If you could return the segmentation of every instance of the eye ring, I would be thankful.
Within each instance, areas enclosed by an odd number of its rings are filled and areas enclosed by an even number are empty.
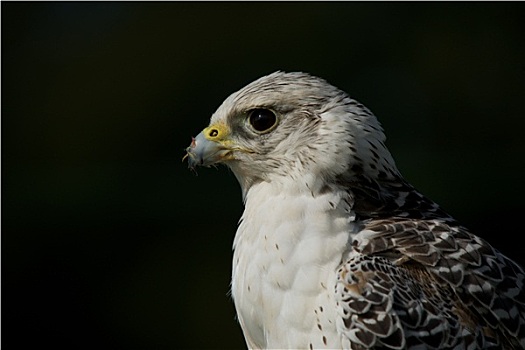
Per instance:
[[[266,133],[271,131],[277,124],[277,118],[276,114],[272,111],[268,109],[262,108],[257,108],[249,111],[247,120],[253,130],[258,133]]]

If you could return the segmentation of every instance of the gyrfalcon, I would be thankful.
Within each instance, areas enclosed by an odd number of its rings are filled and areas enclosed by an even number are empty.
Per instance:
[[[257,80],[229,96],[212,116],[209,126],[197,135],[186,150],[190,168],[223,163],[231,169],[240,183],[245,207],[234,241],[231,290],[237,313],[247,344],[251,348],[308,349],[330,348],[359,349],[525,349],[525,312],[524,273],[521,267],[463,226],[404,180],[385,144],[385,135],[376,117],[364,106],[324,80],[305,73],[274,72]]]

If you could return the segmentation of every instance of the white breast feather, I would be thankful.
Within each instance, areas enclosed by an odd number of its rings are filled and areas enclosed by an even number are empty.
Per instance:
[[[333,289],[328,287],[334,285],[336,270],[347,247],[350,233],[355,230],[340,193],[329,193],[313,197],[310,192],[302,191],[299,195],[297,185],[292,183],[281,186],[263,182],[252,187],[246,198],[246,207],[234,241],[234,257],[232,291],[240,321],[243,325],[248,343],[257,348],[287,347],[292,348],[307,348],[311,342],[316,348],[339,346],[334,323],[332,329],[318,329],[319,318],[334,320],[336,316],[333,304]],[[323,311],[316,313],[320,306]]]

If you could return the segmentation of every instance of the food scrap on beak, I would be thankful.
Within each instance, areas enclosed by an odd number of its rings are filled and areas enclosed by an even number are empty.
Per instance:
[[[231,150],[230,148],[225,146],[224,138],[225,134],[223,129],[221,127],[213,126],[205,129],[192,139],[190,146],[185,149],[187,153],[182,159],[188,159],[188,167],[193,170],[198,166],[209,166],[226,159]]]

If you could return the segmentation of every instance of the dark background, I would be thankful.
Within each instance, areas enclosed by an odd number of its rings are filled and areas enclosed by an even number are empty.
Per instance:
[[[242,209],[240,190],[233,175],[225,169],[201,169],[196,177],[181,161],[186,145],[205,125],[223,99],[250,81],[275,70],[304,71],[323,77],[372,109],[385,127],[389,146],[404,176],[468,227],[523,265],[523,184],[525,87],[525,8],[523,3],[318,3],[38,3],[2,2],[2,317],[4,349],[23,349],[36,344],[61,349],[100,348],[126,349],[241,348],[245,345],[228,294],[232,240]]]

